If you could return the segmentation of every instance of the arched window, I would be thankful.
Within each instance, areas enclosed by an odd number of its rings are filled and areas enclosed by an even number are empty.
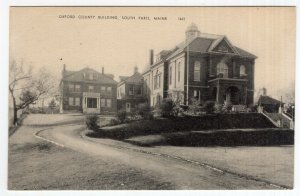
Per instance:
[[[194,81],[200,81],[200,77],[201,65],[199,61],[195,61],[194,66]]]
[[[228,66],[224,63],[219,63],[217,66],[217,75],[222,74],[223,74],[223,78],[228,78]]]
[[[246,67],[243,65],[241,65],[240,68],[240,76],[246,75]]]

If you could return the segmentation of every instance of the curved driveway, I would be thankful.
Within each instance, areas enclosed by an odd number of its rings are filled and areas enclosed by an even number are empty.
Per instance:
[[[66,147],[93,157],[100,157],[109,161],[125,164],[131,167],[137,168],[149,173],[158,178],[176,185],[176,189],[273,189],[280,188],[263,182],[252,180],[240,176],[205,168],[195,164],[191,164],[178,160],[166,157],[129,150],[120,146],[118,147],[112,147],[111,143],[116,144],[116,142],[103,139],[87,139],[82,137],[80,133],[84,128],[80,125],[65,125],[61,126],[54,126],[41,132],[37,135],[51,140]],[[130,144],[122,144],[127,146]],[[121,142],[118,142],[121,146]]]

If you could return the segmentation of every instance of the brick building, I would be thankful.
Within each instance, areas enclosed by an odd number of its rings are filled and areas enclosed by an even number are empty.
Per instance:
[[[117,94],[118,110],[123,109],[127,111],[125,112],[131,112],[135,111],[140,103],[142,103],[146,102],[145,95],[144,97],[143,87],[144,83],[143,81],[143,77],[138,71],[136,67],[135,67],[133,75],[128,77],[126,76],[120,76],[120,81],[117,86]]]
[[[70,112],[75,112],[92,113],[103,114],[116,113],[117,109],[116,90],[117,86],[117,82],[113,79],[113,75],[109,74],[104,74],[104,70],[102,67],[102,74],[93,69],[89,68],[85,68],[81,70],[77,71],[70,71],[66,69],[65,64],[62,73],[62,78],[60,84],[60,96],[61,94],[60,111],[61,113],[69,111]]]
[[[186,31],[186,40],[169,50],[163,50],[156,55],[156,60],[154,61],[153,49],[150,53],[150,64],[148,68],[143,74],[145,88],[148,93],[146,93],[150,101],[150,105],[153,106],[161,103],[162,99],[168,97],[179,101],[183,104],[189,104],[192,98],[196,98],[202,103],[208,100],[212,100],[219,104],[230,103],[234,105],[248,105],[253,104],[254,88],[254,67],[256,56],[244,50],[233,45],[225,35],[218,35],[201,33],[195,24],[191,24]]]

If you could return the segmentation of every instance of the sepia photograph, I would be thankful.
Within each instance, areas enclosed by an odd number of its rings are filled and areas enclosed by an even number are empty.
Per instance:
[[[33,7],[11,6],[9,10],[8,131],[7,189],[11,191],[22,190],[250,190],[294,190],[295,97],[296,33],[296,7],[182,7],[99,7],[95,6],[81,7],[56,6],[50,7]]]

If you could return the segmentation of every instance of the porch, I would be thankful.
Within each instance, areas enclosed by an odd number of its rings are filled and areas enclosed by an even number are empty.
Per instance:
[[[82,106],[83,112],[84,113],[93,113],[100,114],[100,93],[87,92],[83,92]]]

